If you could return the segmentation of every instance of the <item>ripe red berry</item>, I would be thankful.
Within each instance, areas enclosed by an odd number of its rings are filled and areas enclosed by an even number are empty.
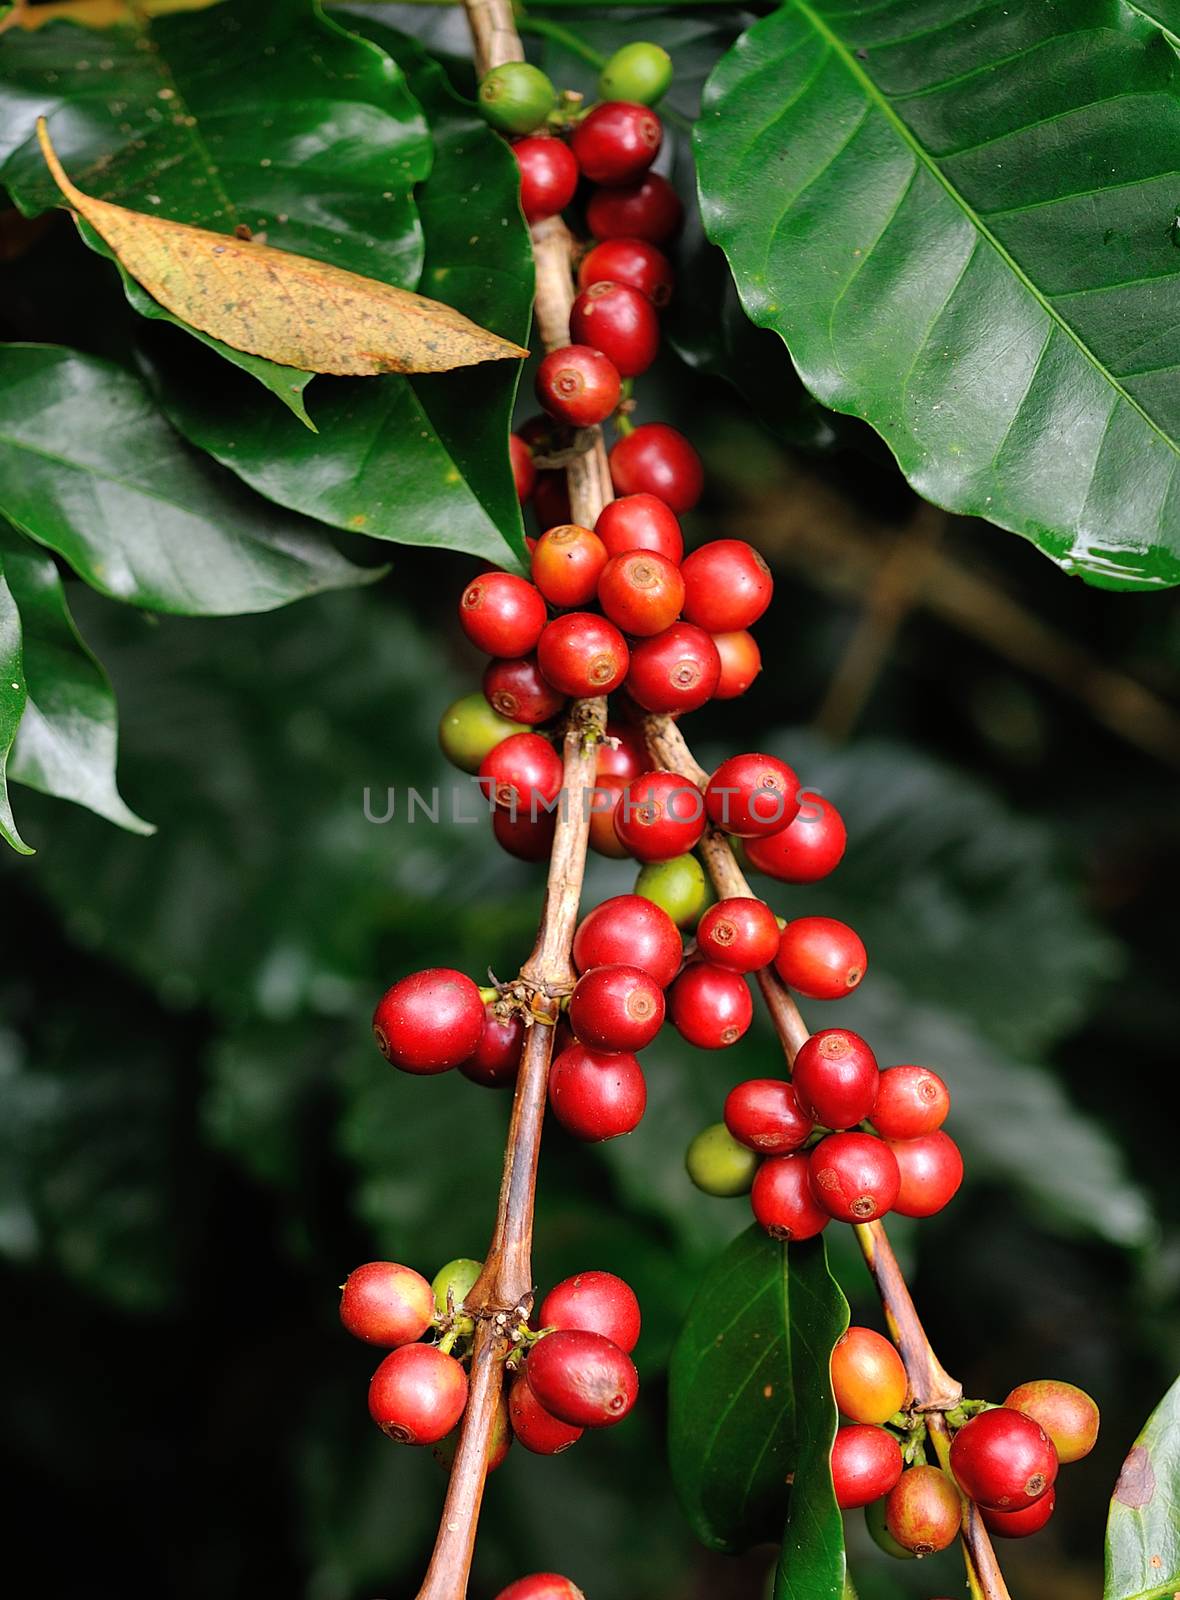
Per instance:
[[[569,1448],[581,1437],[584,1430],[561,1421],[546,1410],[534,1396],[525,1376],[523,1372],[513,1380],[509,1395],[509,1415],[514,1434],[524,1448],[535,1454],[555,1455]]]
[[[350,1273],[343,1286],[339,1311],[342,1324],[354,1336],[368,1343],[393,1348],[417,1342],[431,1325],[435,1312],[433,1292],[427,1280],[410,1268],[390,1262],[369,1262]]]
[[[1085,1458],[1095,1446],[1099,1430],[1100,1416],[1098,1405],[1086,1392],[1074,1385],[1060,1380],[1036,1380],[1019,1385],[1009,1395],[1003,1404],[1030,1417],[1044,1429],[1053,1444],[1060,1463],[1069,1464]]]
[[[939,1130],[949,1111],[950,1099],[946,1084],[938,1075],[926,1067],[914,1065],[902,1065],[887,1068],[879,1077],[876,1101],[871,1117],[874,1127],[886,1140],[910,1140]]]
[[[649,900],[636,894],[623,894],[604,901],[583,918],[575,933],[572,949],[573,959],[580,974],[596,967],[625,964],[648,973],[662,989],[667,987],[678,972],[683,957],[683,942],[679,931],[666,912]]]
[[[557,811],[541,811],[534,817],[528,810],[514,811],[497,805],[493,809],[492,824],[493,834],[500,846],[510,855],[527,862],[536,862],[548,859],[551,853],[556,829]]]
[[[667,861],[691,851],[701,839],[705,824],[703,797],[698,789],[679,774],[666,771],[648,771],[631,781],[621,797],[615,813],[616,833],[631,855],[643,862]]]
[[[770,834],[781,830],[793,820],[799,809],[799,781],[793,770],[777,758],[761,753],[747,753],[728,758],[714,772],[705,791],[706,808],[711,821],[728,832],[744,838]]]
[[[697,709],[711,698],[720,675],[720,661],[709,634],[691,624],[677,622],[654,636],[640,640],[632,650],[627,683],[628,692],[639,705],[650,712],[677,714]]]
[[[592,1332],[608,1338],[628,1355],[636,1347],[641,1329],[641,1313],[638,1300],[630,1286],[613,1274],[602,1271],[587,1271],[565,1280],[549,1292],[542,1302],[536,1316],[537,1327],[571,1329]]]
[[[478,1045],[484,1026],[484,1004],[477,986],[465,974],[448,968],[434,968],[415,973],[394,984],[380,1000],[373,1015],[373,1032],[379,1049],[394,1065],[407,1072],[426,1075],[444,1071],[467,1059]]]
[[[728,1093],[724,1108],[724,1120],[730,1134],[744,1146],[759,1153],[775,1155],[788,1153],[801,1148],[813,1130],[813,1122],[800,1107],[793,1084],[786,1080],[766,1079],[751,1079],[737,1085]]]
[[[570,315],[571,338],[607,356],[623,379],[638,376],[649,368],[658,352],[660,337],[658,316],[650,301],[640,292],[624,284],[598,283],[581,292],[574,301]]]
[[[595,529],[611,557],[638,550],[652,551],[677,565],[683,555],[683,538],[677,516],[664,501],[649,493],[624,495],[607,504],[596,521]]]
[[[1059,1462],[1050,1438],[1036,1421],[1016,1410],[1002,1407],[982,1412],[959,1429],[951,1443],[950,1466],[964,1494],[981,1505],[998,1511],[1016,1511],[1041,1498],[1056,1480]]]
[[[677,514],[693,509],[700,498],[704,484],[703,466],[695,449],[681,433],[666,424],[648,423],[637,427],[617,441],[610,451],[609,463],[613,485],[618,496],[651,494],[663,501]],[[732,625],[720,624],[713,632]]]
[[[623,1420],[633,1406],[638,1394],[638,1376],[630,1357],[613,1342],[597,1333],[564,1329],[545,1336],[532,1347],[525,1365],[526,1376],[535,1396],[549,1412],[571,1425],[594,1428],[611,1426]]]
[[[943,1471],[933,1465],[919,1465],[904,1472],[888,1496],[885,1515],[886,1526],[890,1534],[903,1549],[920,1558],[948,1548],[958,1537],[962,1522],[962,1502],[957,1489]]]
[[[596,598],[599,579],[608,561],[606,549],[595,533],[575,524],[565,523],[545,530],[533,550],[531,564],[533,580],[542,595],[554,606],[564,609],[588,605]]]
[[[914,1139],[888,1141],[900,1171],[900,1188],[893,1209],[903,1216],[921,1218],[933,1215],[945,1207],[959,1189],[963,1175],[963,1160],[957,1145],[946,1133],[940,1130]]]
[[[773,580],[768,566],[760,554],[747,542],[734,539],[721,539],[701,546],[686,557],[683,566],[686,585],[685,617],[712,633],[747,629],[763,615],[773,594]]]
[[[751,1203],[754,1217],[773,1238],[796,1242],[817,1236],[831,1221],[829,1213],[816,1203],[809,1181],[809,1159],[803,1152],[772,1157],[762,1162],[755,1175],[751,1192]]]
[[[545,678],[557,689],[569,696],[582,698],[609,694],[619,687],[626,676],[630,658],[627,644],[620,631],[606,619],[589,612],[572,612],[551,621],[541,634],[537,649],[538,663]]]
[[[748,985],[742,975],[704,962],[697,962],[687,967],[672,987],[668,998],[671,1021],[684,1038],[699,1048],[713,1050],[727,1048],[735,1043],[747,1032],[753,1017],[753,1003]]]
[[[760,650],[753,636],[746,630],[734,630],[712,634],[721,662],[721,674],[714,698],[724,700],[738,698],[747,691],[761,670],[762,664]]]
[[[572,343],[565,347],[547,354],[540,363],[535,380],[535,391],[538,400],[550,415],[575,428],[591,427],[603,421],[617,408],[621,393],[620,373],[611,359],[597,348],[583,343]]]
[[[806,1040],[797,1053],[793,1070],[793,1080],[801,1106],[817,1123],[835,1130],[850,1129],[871,1115],[877,1097],[880,1074],[875,1056],[864,1039],[850,1031],[833,1028],[819,1031]]]
[[[598,743],[596,770],[598,777],[615,776],[630,780],[647,770],[649,762],[645,741],[639,729],[609,719],[606,729],[606,738]]]
[[[464,590],[460,602],[460,622],[472,643],[489,655],[507,657],[526,656],[536,645],[547,619],[546,603],[539,591],[522,577],[494,570],[477,576]]]
[[[733,897],[718,902],[704,911],[697,928],[698,949],[704,958],[715,965],[740,973],[751,973],[771,964],[778,949],[780,934],[777,918],[765,902],[751,897]]]
[[[521,209],[527,221],[533,223],[557,214],[568,206],[576,191],[579,178],[579,167],[576,157],[564,142],[554,137],[532,136],[516,140],[511,146],[520,170],[520,191]]]
[[[589,802],[589,847],[597,853],[611,859],[625,859],[630,855],[616,833],[614,819],[619,799],[628,782],[627,778],[611,775],[598,775]]]
[[[992,1535],[1003,1538],[1024,1538],[1039,1532],[1048,1522],[1053,1514],[1056,1502],[1056,1491],[1051,1487],[1041,1498],[1018,1510],[1012,1511],[1000,1511],[985,1507],[981,1507],[981,1516],[985,1526]]]
[[[549,1081],[549,1100],[553,1113],[562,1127],[574,1137],[587,1142],[600,1142],[632,1132],[642,1119],[648,1097],[642,1068],[632,1053],[598,1051],[576,1043],[561,1051],[552,1064]]]
[[[615,1052],[629,1052],[643,1048],[655,1037],[664,1020],[665,1004],[661,987],[649,973],[638,967],[624,964],[612,964],[591,969],[580,977],[570,998],[568,1017],[578,1040],[594,1049]]]
[[[537,475],[530,448],[527,442],[514,432],[509,439],[509,456],[517,497],[522,504],[528,501],[534,490]]]
[[[562,761],[551,743],[538,733],[523,733],[510,736],[492,750],[481,765],[479,776],[481,789],[498,805],[534,814],[551,806],[560,793],[563,776]]]
[[[670,301],[674,280],[673,269],[666,255],[654,245],[642,239],[619,238],[607,240],[595,245],[584,258],[579,267],[578,278],[579,288],[584,290],[599,282],[613,282],[625,284],[640,291],[657,307],[662,307]]]
[[[831,1356],[831,1375],[834,1398],[839,1411],[851,1421],[864,1424],[883,1424],[896,1415],[904,1405],[908,1389],[906,1370],[900,1356],[892,1343],[874,1330],[859,1326],[849,1328],[836,1344]]]
[[[775,964],[780,977],[787,986],[812,999],[831,1000],[841,998],[859,984],[867,968],[867,954],[863,944],[852,928],[834,919],[816,916],[794,919],[783,931]]]
[[[598,599],[606,615],[627,634],[643,637],[653,636],[667,630],[678,617],[684,594],[684,586],[679,569],[675,564],[655,552],[639,551],[611,557],[599,578]]]
[[[556,1574],[544,1573],[521,1578],[497,1595],[496,1600],[585,1600],[585,1594],[569,1580]]]
[[[901,1448],[894,1436],[879,1427],[854,1424],[838,1428],[831,1452],[831,1469],[837,1504],[843,1510],[866,1505],[890,1492],[901,1476],[903,1467]]]
[[[901,1180],[898,1165],[889,1146],[869,1134],[842,1132],[832,1134],[820,1141],[810,1155],[810,1179],[815,1200],[837,1220],[853,1223],[873,1222],[894,1208]]]
[[[472,1081],[488,1087],[510,1086],[515,1082],[518,1072],[525,1025],[519,1014],[512,1014],[505,1020],[496,1015],[494,1004],[490,1003],[485,1006],[485,1024],[480,1040],[473,1054],[459,1066],[461,1073]]]
[[[797,884],[814,883],[826,877],[842,859],[846,843],[845,825],[836,808],[827,800],[811,791],[801,791],[799,813],[784,830],[753,841],[747,852],[749,861],[758,870],[781,881]]]
[[[661,245],[678,231],[683,219],[683,207],[675,190],[667,180],[658,174],[648,172],[639,182],[616,188],[600,188],[589,197],[586,212],[587,224],[594,239],[601,240],[630,236]]]
[[[492,659],[485,670],[482,683],[483,695],[500,715],[516,722],[533,726],[548,721],[558,713],[566,703],[565,698],[550,686],[540,672],[535,655],[513,659]]]
[[[571,523],[571,505],[569,496],[567,474],[561,469],[538,470],[532,498],[532,508],[539,528],[543,530],[556,526]]]
[[[416,1343],[397,1348],[381,1362],[371,1380],[368,1394],[369,1414],[388,1436],[401,1444],[430,1445],[443,1438],[457,1424],[465,1408],[468,1388],[466,1375],[458,1361],[435,1346]]]
[[[650,108],[627,102],[605,102],[591,109],[574,128],[571,141],[573,152],[584,175],[593,182],[614,186],[632,183],[652,165],[662,143],[662,127],[659,118]]]

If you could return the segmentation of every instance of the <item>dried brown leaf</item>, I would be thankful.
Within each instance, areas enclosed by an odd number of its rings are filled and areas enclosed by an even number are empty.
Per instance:
[[[158,16],[210,8],[221,0],[53,0],[49,3],[35,6],[24,0],[15,0],[12,11],[0,23],[0,31],[18,27],[26,31],[34,31],[55,20],[69,20],[84,26],[99,30]]]

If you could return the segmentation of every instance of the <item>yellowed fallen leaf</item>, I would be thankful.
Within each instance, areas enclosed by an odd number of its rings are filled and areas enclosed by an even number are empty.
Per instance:
[[[26,0],[15,0],[12,11],[0,23],[0,30],[17,27],[27,31],[34,31],[55,20],[69,20],[99,30],[142,19],[208,8],[222,0],[55,0],[51,3],[33,6]]]
[[[527,357],[528,351],[485,330],[448,305],[294,253],[137,212],[86,196],[71,183],[51,146],[44,117],[39,119],[37,133],[46,162],[69,204],[105,239],[129,273],[163,306],[188,323],[236,348],[281,364],[319,373],[352,375],[441,372],[492,360]]]

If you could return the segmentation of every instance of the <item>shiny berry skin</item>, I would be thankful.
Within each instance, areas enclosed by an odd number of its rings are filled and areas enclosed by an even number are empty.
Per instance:
[[[1054,1512],[1056,1501],[1056,1491],[1051,1487],[1041,1498],[1018,1510],[1012,1511],[1001,1511],[986,1507],[981,1508],[981,1516],[985,1526],[993,1536],[1004,1538],[1024,1538],[1036,1534],[1048,1523]]]
[[[609,463],[613,484],[617,495],[651,494],[663,501],[677,514],[691,510],[699,501],[704,485],[704,474],[700,457],[684,435],[666,424],[646,423],[620,438],[610,450]],[[731,626],[746,626],[724,623],[706,630],[712,632]]]
[[[583,259],[578,270],[579,289],[584,290],[599,282],[621,283],[639,291],[657,307],[663,307],[669,302],[674,284],[674,273],[668,257],[654,245],[644,240],[623,238],[606,240],[594,246]]]
[[[704,1128],[691,1142],[686,1153],[685,1165],[689,1178],[699,1190],[715,1197],[727,1198],[749,1193],[760,1164],[757,1155],[736,1141],[722,1122]]]
[[[599,90],[603,98],[630,101],[645,105],[654,105],[670,86],[673,74],[672,60],[666,51],[655,43],[634,41],[618,49],[608,60],[600,75]]]
[[[532,817],[528,809],[516,812],[496,805],[493,810],[492,829],[497,842],[509,854],[528,863],[547,860],[551,853],[556,829],[557,812],[543,811]]]
[[[573,199],[580,176],[577,161],[568,146],[560,139],[542,136],[518,139],[511,147],[520,169],[520,199],[522,212],[530,224],[563,212]]]
[[[695,856],[686,854],[665,861],[650,863],[641,868],[635,883],[635,892],[664,909],[679,928],[690,930],[697,926],[701,915],[710,902],[711,891],[702,866]]]
[[[874,1330],[859,1325],[848,1329],[837,1342],[831,1356],[831,1381],[837,1409],[852,1422],[882,1425],[898,1413],[904,1405],[908,1389],[908,1382],[904,1364],[892,1343]]]
[[[591,195],[587,204],[586,219],[591,234],[597,240],[632,237],[658,244],[664,243],[678,231],[683,220],[683,206],[675,190],[667,180],[658,174],[648,173],[636,183],[617,188],[600,188]]]
[[[526,134],[541,126],[555,108],[557,97],[552,83],[541,70],[525,62],[514,61],[492,68],[480,81],[478,95],[480,109],[491,126],[505,134]]]
[[[514,574],[495,571],[482,574],[467,585],[460,600],[460,622],[467,636],[475,646],[489,655],[509,658],[526,655],[533,650],[547,621],[547,613],[544,599],[534,585]]]
[[[660,333],[658,316],[651,302],[641,292],[624,284],[598,283],[577,295],[570,312],[570,330],[572,339],[599,352],[613,364],[622,379],[638,376],[650,367],[659,349]]]
[[[581,1437],[584,1430],[561,1421],[546,1410],[534,1396],[525,1376],[523,1372],[512,1381],[509,1397],[509,1415],[514,1434],[522,1446],[534,1454],[555,1455],[569,1448]]]
[[[661,988],[668,987],[679,970],[683,954],[683,941],[671,918],[657,905],[637,894],[624,894],[605,900],[586,915],[577,927],[572,946],[573,960],[580,974],[597,967],[621,964],[639,968],[650,975]]]
[[[475,1324],[473,1317],[459,1315],[467,1297],[482,1272],[483,1262],[470,1258],[455,1258],[439,1269],[432,1280],[431,1287],[436,1310],[440,1316],[454,1317],[453,1326],[466,1337],[473,1333]]]
[[[633,1054],[595,1050],[575,1042],[553,1060],[549,1082],[549,1101],[554,1115],[566,1132],[585,1142],[600,1142],[632,1132],[643,1118],[648,1093],[641,1066]]]
[[[1061,1464],[1070,1464],[1087,1457],[1097,1441],[1100,1421],[1099,1407],[1086,1392],[1074,1385],[1060,1380],[1037,1380],[1021,1384],[1009,1394],[1003,1405],[1022,1412],[1040,1425],[1049,1436]]]
[[[537,649],[537,659],[543,675],[559,691],[572,697],[584,698],[609,694],[619,687],[627,675],[630,659],[629,650],[621,632],[605,618],[586,612],[572,612],[551,621],[541,634]]]
[[[887,1497],[871,1503],[864,1508],[864,1514],[866,1530],[876,1545],[885,1553],[895,1559],[908,1561],[916,1559],[913,1553],[900,1546],[889,1532],[885,1520]]]
[[[926,1066],[900,1065],[886,1069],[879,1077],[876,1102],[871,1117],[874,1127],[886,1140],[910,1140],[937,1131],[943,1124],[950,1108],[950,1097],[945,1082]]]
[[[609,101],[595,106],[576,124],[571,137],[571,147],[582,172],[591,182],[612,186],[634,183],[651,166],[662,144],[662,127],[659,117],[646,106],[624,101]]]
[[[532,552],[531,565],[533,581],[546,600],[562,610],[591,604],[596,597],[599,579],[609,559],[606,549],[595,533],[576,524],[566,523],[550,528],[543,533]]]
[[[367,1343],[392,1348],[412,1343],[422,1338],[434,1319],[435,1306],[430,1284],[418,1273],[407,1267],[389,1262],[371,1262],[355,1269],[343,1284],[339,1311],[342,1324],[351,1334]]]
[[[590,427],[602,422],[616,409],[620,398],[620,374],[612,360],[598,349],[582,343],[572,343],[546,355],[541,362],[536,375],[535,390],[538,401],[555,418],[575,428]]]
[[[532,1575],[518,1580],[510,1585],[497,1596],[495,1600],[586,1600],[584,1593],[569,1580],[556,1574],[545,1573]]]
[[[677,622],[655,636],[640,640],[633,648],[626,682],[628,692],[639,705],[653,713],[679,714],[698,709],[711,698],[720,674],[720,661],[710,636],[691,624]]]
[[[962,1501],[955,1486],[943,1471],[932,1465],[919,1465],[905,1471],[888,1496],[886,1504],[886,1525],[890,1534],[902,1548],[921,1558],[946,1549],[958,1538],[962,1522]]]
[[[379,1049],[393,1065],[411,1074],[432,1075],[458,1065],[474,1052],[484,1028],[484,1004],[478,988],[466,974],[448,968],[434,968],[415,973],[394,984],[380,1000],[373,1015],[373,1032]]]
[[[489,752],[511,734],[528,731],[523,723],[509,720],[494,709],[482,693],[476,692],[462,697],[451,705],[440,720],[438,736],[440,747],[448,760],[462,771],[475,775]]]
[[[371,1380],[368,1393],[369,1414],[389,1437],[400,1443],[427,1445],[438,1442],[458,1423],[466,1406],[468,1385],[466,1375],[458,1361],[435,1346],[416,1343],[397,1348],[381,1362]]]
[[[571,1425],[592,1428],[608,1427],[622,1421],[634,1405],[638,1392],[638,1377],[630,1357],[610,1340],[597,1333],[562,1329],[539,1340],[531,1349],[525,1365],[526,1376],[535,1397],[551,1413]]]
[[[611,859],[627,859],[630,853],[619,839],[614,826],[615,812],[623,790],[627,787],[628,779],[611,775],[597,776],[589,802],[589,847],[597,853]]]
[[[793,1070],[793,1081],[802,1107],[817,1123],[835,1130],[850,1129],[872,1114],[877,1096],[880,1074],[875,1056],[863,1037],[849,1031],[833,1028],[819,1031],[806,1040],[797,1053]]]
[[[678,519],[668,505],[654,494],[638,493],[623,496],[609,503],[600,514],[596,522],[595,529],[611,557],[638,550],[653,551],[674,564],[679,564],[683,555],[683,538]]]
[[[777,919],[766,902],[749,897],[733,897],[716,903],[703,914],[697,929],[697,942],[700,953],[708,962],[738,973],[751,973],[771,964],[778,949],[780,931]]]
[[[496,1015],[493,1002],[485,1006],[485,1024],[481,1038],[473,1054],[459,1066],[461,1073],[470,1080],[488,1087],[512,1086],[515,1082],[518,1072],[524,1032],[524,1025],[521,1016],[514,1014],[503,1020]]]
[[[757,840],[748,851],[748,859],[756,869],[780,881],[796,884],[809,884],[822,880],[838,865],[844,854],[846,843],[845,825],[836,808],[821,796],[809,791],[802,791],[799,813],[783,830]]]
[[[900,1215],[915,1218],[930,1217],[945,1207],[958,1191],[963,1178],[963,1160],[957,1145],[946,1133],[940,1130],[915,1139],[887,1141],[900,1171],[900,1190],[892,1208]]]
[[[482,685],[484,696],[499,715],[530,726],[550,721],[567,702],[542,676],[534,656],[512,659],[494,658],[485,669]]]
[[[685,1039],[699,1048],[713,1050],[729,1048],[747,1032],[753,1017],[753,1003],[749,988],[742,975],[704,962],[697,962],[687,967],[672,987],[669,997],[669,1014],[674,1025]]]
[[[655,552],[641,551],[611,557],[599,578],[598,598],[603,611],[623,632],[634,636],[649,637],[664,632],[677,620],[684,595],[684,584],[678,566]]]
[[[762,668],[761,653],[756,641],[747,630],[732,630],[713,634],[713,640],[721,661],[721,675],[713,698],[721,700],[737,699],[748,690]]]
[[[513,1441],[513,1436],[506,1398],[501,1394],[494,1416],[489,1436],[486,1456],[488,1474],[496,1471],[506,1459]],[[431,1448],[432,1457],[443,1470],[449,1474],[453,1467],[459,1444],[461,1430],[457,1427],[442,1440]]]
[[[642,862],[667,861],[693,850],[703,834],[705,823],[703,800],[699,790],[680,774],[664,771],[649,771],[634,779],[623,793],[615,813],[615,829],[620,840],[634,857]]]
[[[568,1014],[570,1023],[578,1040],[594,1049],[612,1052],[628,1052],[642,1049],[655,1037],[664,1020],[665,1002],[661,986],[644,969],[626,964],[613,964],[590,969],[580,977],[571,995]]]
[[[721,539],[699,547],[686,557],[683,566],[686,585],[685,617],[712,633],[748,629],[764,614],[773,595],[773,580],[766,562],[750,544],[737,539]]]
[[[764,1155],[777,1155],[789,1153],[801,1147],[813,1131],[813,1122],[800,1107],[793,1084],[785,1080],[763,1078],[746,1080],[729,1091],[724,1108],[725,1124],[735,1139],[748,1148]]]
[[[831,1455],[831,1469],[837,1504],[843,1510],[866,1505],[890,1492],[901,1476],[903,1465],[901,1449],[896,1439],[882,1428],[856,1424],[838,1427]]]
[[[761,753],[747,753],[728,758],[714,772],[705,791],[706,808],[711,821],[728,832],[744,838],[762,836],[780,831],[794,819],[799,807],[799,781],[793,770],[777,758]]]
[[[534,814],[551,805],[560,793],[563,775],[562,761],[551,743],[535,732],[512,735],[491,752],[480,767],[480,786],[495,804]]]
[[[894,1208],[900,1185],[898,1165],[889,1147],[882,1141],[870,1135],[852,1132],[830,1134],[816,1146],[810,1156],[810,1182],[816,1201],[835,1219],[849,1223],[861,1223],[877,1220]]]
[[[517,497],[522,504],[528,501],[533,492],[537,476],[531,450],[525,439],[514,433],[509,436],[509,456]]]
[[[539,529],[544,530],[559,525],[571,523],[571,510],[566,473],[559,469],[538,470],[532,500],[532,507]]]
[[[643,736],[639,729],[613,720],[608,720],[605,739],[599,742],[597,749],[596,773],[598,777],[616,776],[629,781],[648,769],[649,758]]]
[[[1017,1511],[1040,1499],[1056,1480],[1059,1462],[1051,1441],[1039,1423],[1017,1411],[1004,1407],[987,1410],[972,1418],[955,1434],[950,1451],[950,1467],[966,1497],[995,1511]]]
[[[630,1286],[613,1274],[602,1271],[587,1271],[565,1280],[549,1292],[541,1303],[535,1319],[538,1327],[572,1329],[597,1333],[609,1339],[628,1355],[635,1349],[641,1330],[641,1313],[638,1300]]]
[[[803,917],[788,923],[783,931],[775,964],[780,977],[787,986],[814,1000],[836,1000],[847,994],[861,982],[867,966],[867,955],[863,943],[850,927],[834,919],[823,917]]]
[[[831,1219],[829,1213],[817,1204],[810,1187],[808,1157],[801,1152],[771,1157],[761,1163],[755,1176],[751,1192],[751,1204],[755,1218],[772,1237],[797,1242],[814,1237],[826,1227]]]

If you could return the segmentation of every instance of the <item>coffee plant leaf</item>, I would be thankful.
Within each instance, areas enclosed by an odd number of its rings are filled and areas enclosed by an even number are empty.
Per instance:
[[[8,763],[27,702],[27,690],[24,673],[20,615],[3,563],[3,553],[0,551],[0,835],[21,854],[30,854],[32,849],[19,837],[7,789]]]
[[[4,25],[34,31],[52,22],[64,20],[97,30],[135,22],[137,15],[150,17],[166,15],[177,12],[203,9],[222,0],[51,0],[42,4],[30,4],[28,0],[17,0],[3,20]]]
[[[1107,1526],[1103,1600],[1172,1600],[1180,1585],[1180,1381],[1176,1381],[1155,1410],[1125,1460],[1111,1502]]]

